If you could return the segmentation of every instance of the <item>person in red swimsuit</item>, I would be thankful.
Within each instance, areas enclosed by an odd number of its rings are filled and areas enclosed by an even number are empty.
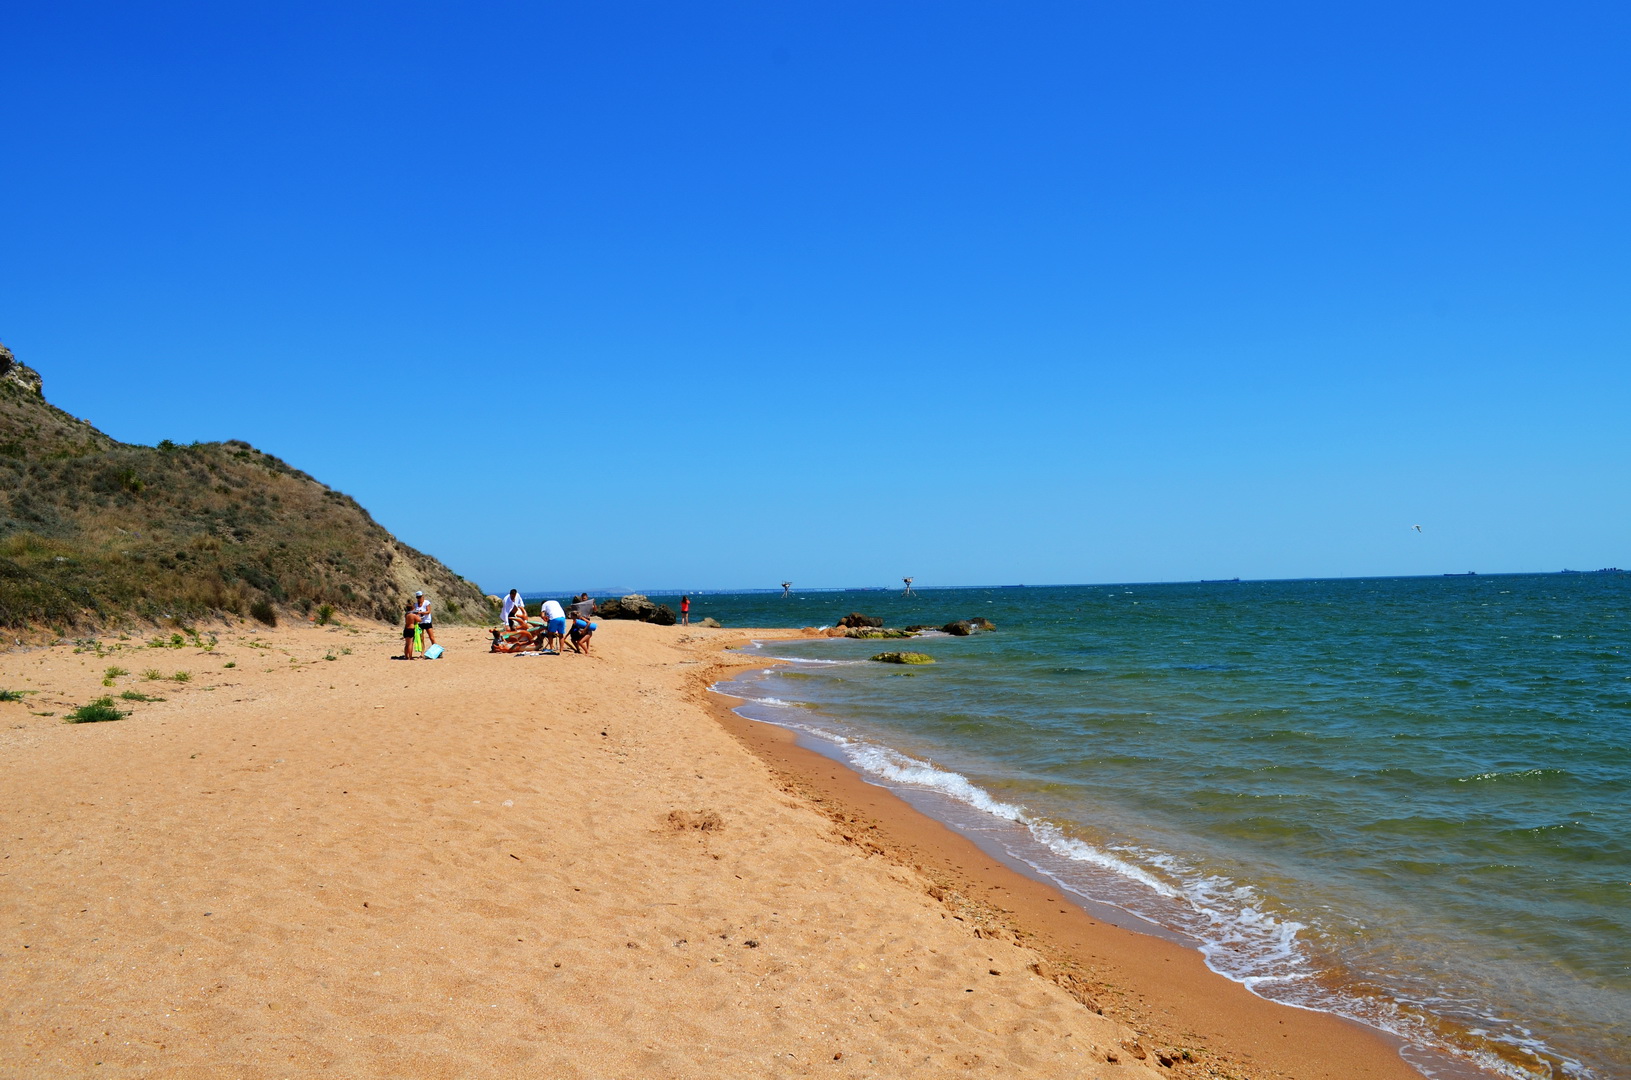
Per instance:
[[[680,608],[680,623],[688,626],[689,620],[690,600],[688,595],[681,597]]]

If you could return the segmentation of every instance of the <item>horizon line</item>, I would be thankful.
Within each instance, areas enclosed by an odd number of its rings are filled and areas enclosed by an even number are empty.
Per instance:
[[[928,591],[1075,588],[1200,584],[1243,584],[1288,582],[1429,579],[1456,577],[1552,576],[1628,572],[1611,566],[1590,570],[1571,570],[1466,571],[1418,574],[1391,573],[1329,576],[1142,580],[1138,581],[1060,582],[1029,584],[913,584],[913,593]],[[766,587],[674,588],[669,587],[619,588],[517,589],[522,598],[546,597],[561,593],[574,595],[579,592],[608,596],[643,595],[727,595],[780,594],[783,589],[778,585]],[[794,593],[876,592],[904,592],[893,585],[823,585],[792,589]],[[507,590],[487,595],[505,595]]]

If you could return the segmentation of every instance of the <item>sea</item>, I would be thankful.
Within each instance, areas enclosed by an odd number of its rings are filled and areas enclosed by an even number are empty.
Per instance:
[[[934,634],[904,642],[837,639],[765,640],[748,648],[768,662],[716,690],[743,699],[743,714],[799,732],[800,738],[963,832],[1015,868],[1051,881],[1087,908],[1193,945],[1212,969],[1270,999],[1350,1017],[1398,1036],[1406,1058],[1428,1077],[1631,1077],[1631,574],[1605,573],[947,589],[693,594],[692,616],[739,627],[830,626],[853,610],[901,627],[983,617],[997,628],[965,637]],[[868,659],[894,648],[928,653],[936,663],[901,667]]]

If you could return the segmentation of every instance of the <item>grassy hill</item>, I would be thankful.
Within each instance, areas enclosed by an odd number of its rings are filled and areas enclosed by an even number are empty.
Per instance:
[[[494,614],[481,590],[429,556],[399,542],[350,497],[240,441],[149,447],[121,443],[45,401],[39,376],[0,345],[0,626],[67,631],[131,621],[226,616],[305,616],[327,606],[349,615],[396,621],[416,588],[431,596],[439,621],[488,621]]]

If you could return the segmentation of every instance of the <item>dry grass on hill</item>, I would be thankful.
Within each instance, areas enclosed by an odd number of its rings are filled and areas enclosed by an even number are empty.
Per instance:
[[[189,619],[230,613],[273,619],[277,610],[315,613],[327,605],[339,613],[394,620],[415,589],[425,589],[437,602],[440,620],[486,621],[492,613],[481,590],[429,556],[399,542],[352,499],[279,460],[240,441],[151,447],[123,444],[45,402],[35,376],[0,346],[0,626],[48,628],[60,633],[135,617]]]

